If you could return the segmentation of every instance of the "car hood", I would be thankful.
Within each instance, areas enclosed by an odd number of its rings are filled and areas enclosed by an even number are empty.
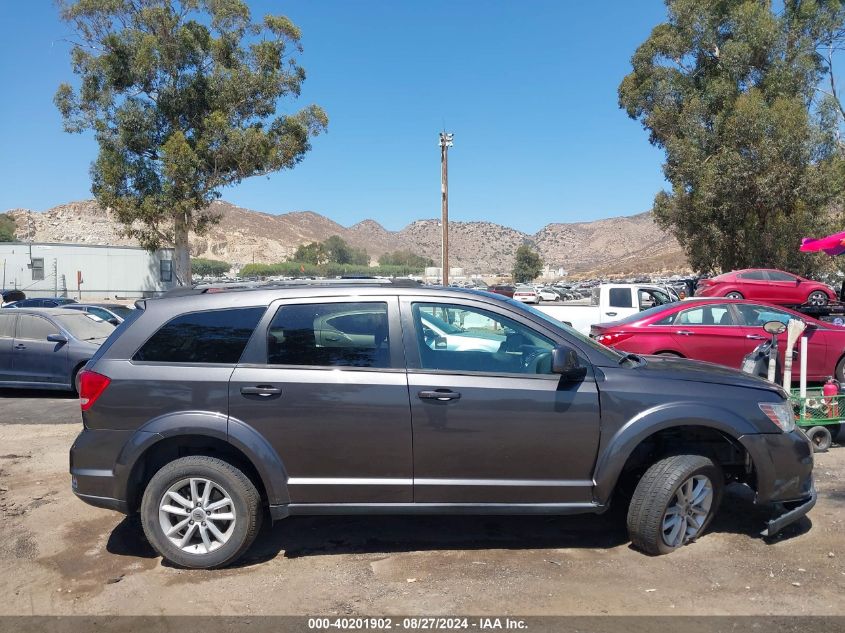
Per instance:
[[[761,378],[744,373],[739,370],[708,362],[665,356],[644,356],[645,362],[635,370],[646,374],[650,377],[669,380],[677,380],[715,384],[722,384],[739,387],[759,389],[774,392],[786,397],[784,390],[779,386]]]

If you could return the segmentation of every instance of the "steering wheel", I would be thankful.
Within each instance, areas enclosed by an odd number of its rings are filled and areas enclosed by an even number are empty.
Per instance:
[[[543,373],[547,373],[544,371],[540,371],[546,361],[550,361],[552,352],[541,349],[535,349],[523,355],[522,364],[524,373],[534,374]]]

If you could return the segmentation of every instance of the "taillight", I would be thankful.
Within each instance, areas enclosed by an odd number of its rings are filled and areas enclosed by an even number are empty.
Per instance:
[[[110,378],[101,374],[88,370],[82,370],[77,377],[81,410],[85,411],[89,410],[111,382]]]
[[[608,347],[612,347],[634,335],[631,333],[620,332],[618,333],[611,333],[599,335],[596,339],[600,343]]]

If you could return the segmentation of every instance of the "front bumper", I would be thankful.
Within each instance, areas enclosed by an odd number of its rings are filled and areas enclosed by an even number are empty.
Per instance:
[[[771,537],[787,526],[799,520],[803,517],[815,506],[817,499],[817,494],[813,486],[810,496],[805,500],[783,504],[785,512],[778,517],[767,522],[766,527],[760,534],[765,537]]]
[[[789,433],[756,434],[742,436],[738,439],[748,452],[754,467],[754,481],[750,482],[756,491],[755,504],[775,504],[783,508],[784,512],[777,517],[767,522],[763,535],[772,536],[785,527],[806,515],[816,505],[817,495],[812,478],[813,454],[811,443],[798,428]]]

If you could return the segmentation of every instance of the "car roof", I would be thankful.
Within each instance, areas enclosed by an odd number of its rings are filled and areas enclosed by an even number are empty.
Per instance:
[[[9,310],[10,313],[19,314],[31,314],[51,316],[66,316],[74,314],[73,312],[63,308],[53,307],[45,308],[26,307],[22,308],[16,308],[13,310]]]
[[[202,310],[269,305],[274,300],[287,298],[327,298],[348,297],[354,301],[355,297],[366,296],[388,296],[451,297],[456,299],[474,297],[499,302],[508,302],[509,299],[501,295],[473,288],[433,286],[375,283],[318,283],[307,284],[274,284],[244,288],[202,289],[187,289],[182,293],[169,293],[161,297],[139,300],[136,305],[144,309],[178,312],[188,312]]]

